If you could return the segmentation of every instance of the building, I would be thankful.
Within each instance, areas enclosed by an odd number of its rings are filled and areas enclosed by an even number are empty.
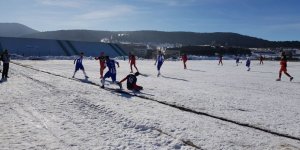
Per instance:
[[[10,53],[25,56],[69,56],[78,55],[81,51],[87,56],[99,56],[100,52],[104,52],[105,54],[111,56],[109,57],[125,56],[126,54],[122,48],[117,44],[110,43],[94,42],[86,42],[76,41],[60,40],[42,39],[22,38],[0,37],[0,50],[8,49]]]

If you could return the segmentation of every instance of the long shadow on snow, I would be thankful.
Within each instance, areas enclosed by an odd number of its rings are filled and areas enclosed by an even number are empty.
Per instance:
[[[207,71],[193,69],[186,69],[190,71],[202,72],[206,72]]]
[[[249,71],[251,72],[264,73],[271,73],[269,74],[273,73],[272,74],[274,73],[275,75],[275,72],[269,72],[257,71]]]
[[[95,83],[91,81],[90,81],[87,79],[81,79],[75,78],[75,79],[80,81],[84,83],[93,84],[95,85]]]
[[[188,82],[188,80],[179,78],[170,77],[162,75],[161,77],[169,79],[178,80]]]
[[[120,90],[115,90],[113,91],[109,91],[113,94],[117,93],[116,92],[120,94],[120,96],[124,97],[125,98],[130,99],[136,95],[131,95],[127,93],[123,92]]]
[[[0,80],[0,84],[8,81],[6,80]]]

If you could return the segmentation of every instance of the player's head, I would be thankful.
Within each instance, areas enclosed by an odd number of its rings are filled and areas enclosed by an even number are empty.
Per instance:
[[[102,52],[101,51],[100,56],[104,56],[104,52]]]
[[[137,72],[133,75],[138,76],[141,74],[138,72]]]

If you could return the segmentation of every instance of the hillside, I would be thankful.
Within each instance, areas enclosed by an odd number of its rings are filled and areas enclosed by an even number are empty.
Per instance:
[[[69,40],[84,41],[91,41],[95,42],[99,41],[104,38],[113,38],[113,40],[129,42],[144,43],[180,43],[184,45],[203,45],[207,44],[226,45],[232,46],[251,47],[263,47],[269,45],[270,43],[269,41],[248,36],[246,36],[234,33],[224,33],[220,32],[212,33],[205,33],[183,32],[174,32],[152,31],[121,31],[117,32],[103,31],[79,30],[62,30],[58,31],[53,31],[36,33],[28,35],[22,37],[32,38],[53,39]],[[122,34],[122,37],[117,35]]]
[[[166,43],[170,43],[174,44],[179,43],[183,45],[215,45],[230,46],[251,48],[254,47],[291,47],[300,48],[300,41],[270,41],[262,39],[239,34],[235,33],[224,32],[206,33],[184,32],[175,32],[153,31],[104,31],[82,30],[60,30],[58,31],[53,31],[43,32],[26,35],[22,37],[31,38],[51,39],[68,40],[81,41],[98,42],[102,40],[100,39],[107,38],[112,39],[112,42],[119,41],[125,42],[142,43],[148,43],[157,44]]]
[[[46,39],[67,40],[78,41],[99,42],[102,39],[110,36],[115,33],[108,31],[102,31],[84,30],[59,30],[57,31],[52,31],[42,32],[30,34],[28,34],[21,37],[29,38]]]
[[[17,23],[0,23],[0,36],[3,37],[19,37],[23,35],[29,34],[38,33],[39,31],[33,29],[21,24]]]
[[[98,42],[105,38],[110,40],[110,42],[126,42],[152,44],[163,44],[161,43],[182,44],[183,46],[196,45],[217,45],[236,47],[243,47],[247,48],[254,47],[289,47],[300,48],[300,41],[270,41],[258,38],[240,34],[227,32],[202,33],[190,32],[175,32],[153,31],[149,30],[141,31],[106,31],[84,30],[61,30],[55,31],[39,32],[24,25],[16,23],[0,23],[0,36],[5,37],[22,37],[26,38],[49,39],[79,41]]]

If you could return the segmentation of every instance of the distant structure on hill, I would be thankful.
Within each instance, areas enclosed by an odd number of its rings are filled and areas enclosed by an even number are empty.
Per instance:
[[[82,42],[78,41],[60,40],[39,39],[25,38],[0,37],[0,49],[8,49],[12,53],[24,56],[68,56],[77,55],[81,52],[84,52],[86,56],[98,56],[102,52],[112,57],[123,56],[127,56],[127,54],[119,45],[111,43],[93,42]]]

